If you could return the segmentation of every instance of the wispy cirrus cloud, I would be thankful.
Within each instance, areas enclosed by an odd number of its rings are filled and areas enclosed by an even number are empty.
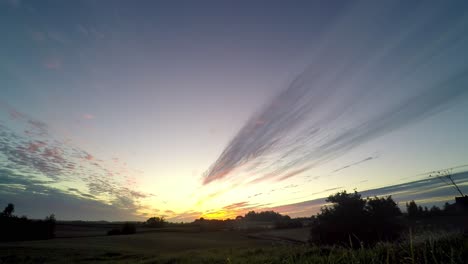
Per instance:
[[[419,180],[378,188],[374,188],[366,190],[358,190],[362,197],[386,196],[391,195],[398,202],[400,207],[404,208],[406,202],[413,200],[422,205],[430,205],[434,204],[441,205],[446,202],[454,203],[454,196],[458,195],[451,186],[436,178],[424,178]],[[327,205],[326,198],[323,197],[296,203],[286,203],[282,205],[274,206],[249,204],[248,202],[241,202],[232,204],[225,207],[242,216],[243,209],[259,211],[271,210],[294,217],[308,217],[319,212],[321,207]],[[453,174],[453,179],[456,181],[463,191],[468,192],[468,172],[461,172]],[[350,187],[338,186],[314,193],[307,194],[309,196],[326,195],[340,191],[345,191],[352,192],[355,187]]]
[[[169,220],[175,222],[190,222],[201,217],[202,213],[197,211],[185,211],[187,212],[180,213],[173,217],[170,217]]]
[[[436,4],[413,10],[418,16],[405,17],[405,26],[398,22],[380,5],[367,3],[357,6],[327,31],[316,46],[311,60],[312,64],[294,79],[288,86],[248,120],[204,175],[203,180],[204,184],[238,175],[253,179],[250,184],[269,180],[280,181],[295,177],[335,159],[370,141],[404,127],[409,126],[450,107],[455,103],[467,99],[468,65],[457,59],[462,54],[466,54],[467,35],[462,32],[468,25],[463,12],[454,14],[454,19],[442,21],[436,18],[451,13],[449,7]],[[386,2],[387,8],[402,8],[396,3]],[[367,159],[359,163],[345,166],[341,170],[371,160]],[[431,33],[426,30],[430,25],[435,30]],[[447,68],[446,61],[454,62]],[[381,28],[374,25],[386,25]]]
[[[263,208],[267,208],[267,204],[263,203],[262,204],[258,203],[253,203],[246,201],[242,201],[244,202],[238,202],[230,204],[218,209],[214,209],[208,210],[203,212],[202,216],[209,219],[210,218],[223,218],[225,219],[230,218],[232,219],[240,215],[244,215],[250,211],[254,210],[258,210]]]
[[[250,206],[249,202],[245,201],[244,202],[240,202],[231,204],[223,207],[223,209],[229,210],[236,209],[244,208]]]
[[[339,168],[332,171],[332,173],[335,173],[349,168],[363,163],[369,161],[373,160],[377,158],[375,155],[375,157],[371,156],[361,160],[344,166]]]

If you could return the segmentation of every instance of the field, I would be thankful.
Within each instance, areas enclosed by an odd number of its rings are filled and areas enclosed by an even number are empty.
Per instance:
[[[307,242],[309,238],[310,232],[309,228],[305,227],[305,228],[281,229],[277,229],[267,230],[259,232],[254,232],[248,235],[252,238],[268,240],[279,242],[294,244],[303,244]]]
[[[193,252],[203,250],[212,250],[237,249],[260,248],[272,245],[271,241],[263,239],[253,239],[243,232],[229,231],[203,232],[186,228],[168,228],[160,230],[142,229],[137,234],[116,236],[105,236],[106,231],[110,229],[113,225],[96,225],[80,225],[58,226],[57,231],[58,238],[47,240],[0,243],[0,263],[10,263],[27,262],[31,263],[96,262],[120,262],[124,263],[158,259],[176,254]]]
[[[58,227],[58,233],[66,237],[61,237],[49,240],[13,242],[0,244],[0,263],[159,263],[442,263],[468,263],[468,240],[460,233],[433,233],[414,236],[404,242],[396,244],[381,244],[374,248],[353,250],[345,247],[313,247],[301,242],[307,238],[308,228],[273,230],[252,232],[228,231],[216,231],[210,232],[189,228],[141,229],[138,234],[115,236],[101,236],[113,225],[90,225],[82,224],[81,226],[73,225]],[[83,238],[83,234],[90,235]]]

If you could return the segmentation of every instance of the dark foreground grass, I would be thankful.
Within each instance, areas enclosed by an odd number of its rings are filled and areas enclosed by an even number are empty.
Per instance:
[[[435,236],[429,235],[415,239],[409,239],[400,243],[381,243],[372,248],[367,248],[353,249],[345,247],[321,247],[305,245],[299,246],[277,246],[253,249],[244,249],[225,251],[215,250],[217,251],[192,252],[170,257],[147,260],[143,263],[257,263],[284,264],[295,263],[340,264],[357,263],[361,264],[382,263],[409,263],[414,264],[418,263],[457,264],[468,264],[468,239],[460,234],[450,234],[452,235]]]
[[[358,263],[362,264],[371,263],[412,263],[463,264],[468,263],[468,238],[460,234],[435,234],[431,233],[411,238],[399,243],[381,243],[372,248],[353,249],[345,247],[321,247],[305,245],[278,245],[272,246],[205,249],[200,249],[189,251],[166,253],[168,254],[136,253],[109,250],[103,251],[63,249],[52,248],[47,250],[34,248],[1,248],[0,253],[0,264],[9,263],[153,263],[157,264],[162,263],[266,263],[274,264],[305,263],[344,263]]]

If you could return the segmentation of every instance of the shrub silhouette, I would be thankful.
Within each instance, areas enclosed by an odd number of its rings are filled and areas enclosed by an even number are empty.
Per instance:
[[[443,211],[438,207],[434,205],[434,206],[431,207],[429,212],[430,214],[430,215],[434,216],[438,216],[443,215]]]
[[[164,217],[150,217],[145,223],[148,227],[157,228],[161,228],[165,226],[166,225],[166,221],[165,221]]]
[[[232,229],[234,224],[234,220],[229,219],[225,220],[213,219],[204,219],[203,217],[199,219],[197,219],[192,223],[195,225],[199,227],[201,232],[202,231],[214,231],[219,230]]]
[[[45,220],[30,220],[23,216],[22,218],[13,215],[14,209],[14,205],[10,203],[4,210],[0,215],[0,241],[13,241],[28,240],[49,239],[54,237],[55,235],[56,220],[54,215],[51,215],[45,218]]]
[[[379,241],[389,241],[398,238],[401,230],[399,218],[401,212],[397,205],[390,196],[385,198],[373,198],[363,199],[358,192],[350,193],[343,191],[329,196],[326,200],[332,206],[326,206],[321,208],[321,212],[315,217],[311,229],[311,236],[310,240],[312,243],[331,244],[345,244],[358,247],[362,244],[367,245],[373,244]]]
[[[286,221],[291,219],[289,216],[285,215],[284,216],[277,212],[271,211],[265,211],[259,212],[251,211],[246,214],[245,215],[243,219],[249,221],[258,221],[273,222],[277,222]]]
[[[125,223],[124,224],[122,227],[121,232],[123,234],[132,234],[136,233],[136,228],[135,224],[131,223],[127,223],[129,222]]]
[[[243,216],[238,216],[234,219],[229,218],[224,220],[214,219],[206,219],[202,217],[195,220],[192,224],[199,227],[202,231],[228,230],[232,230],[242,228],[242,229],[269,228],[273,227],[278,228],[286,228],[301,227],[303,223],[299,220],[292,219],[287,215],[281,215],[280,213],[272,211],[265,211],[259,212],[251,211]]]
[[[111,236],[114,235],[121,235],[121,230],[119,228],[115,228],[110,230],[107,232],[107,235]]]
[[[418,206],[414,200],[406,203],[407,214],[408,218],[424,218],[442,216],[446,216],[463,215],[464,211],[457,210],[457,208],[456,204],[452,204],[446,203],[442,209],[434,205],[429,210],[425,205],[424,207],[420,206]]]

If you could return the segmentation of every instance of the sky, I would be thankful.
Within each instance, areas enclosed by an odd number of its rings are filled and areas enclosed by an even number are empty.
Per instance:
[[[191,221],[197,218],[232,218],[252,210],[274,210],[293,216],[309,216],[317,212],[327,196],[341,190],[358,190],[367,195],[394,195],[401,204],[411,198],[429,205],[452,200],[456,193],[429,175],[434,171],[451,168],[464,193],[468,189],[468,129],[468,2],[460,1],[171,1],[43,1],[0,0],[0,204],[15,203],[17,214],[40,219],[53,212],[61,220],[143,220],[153,216],[163,216],[172,221]]]

